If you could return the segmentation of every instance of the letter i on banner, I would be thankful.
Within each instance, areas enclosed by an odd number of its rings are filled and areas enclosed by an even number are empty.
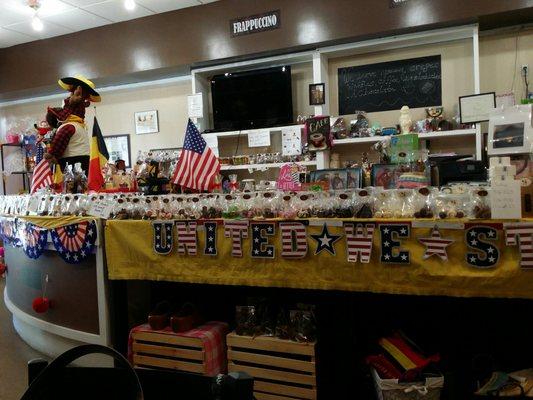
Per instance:
[[[275,258],[275,250],[274,246],[268,244],[268,238],[264,236],[275,236],[275,223],[271,222],[263,222],[259,223],[251,223],[252,233],[252,247],[251,256],[254,258]]]
[[[237,221],[224,221],[225,233],[224,231],[225,237],[232,239],[232,256],[237,257],[243,257],[242,244],[242,239],[248,237],[249,220],[239,220]]]
[[[533,224],[529,223],[505,224],[506,244],[508,246],[517,246],[517,238],[518,238],[521,260],[520,264],[523,269],[533,269]]]
[[[307,233],[306,225],[302,222],[280,222],[279,224],[282,246],[281,256],[285,258],[295,258],[293,259],[304,258],[308,252]]]
[[[205,233],[205,242],[204,255],[217,256],[217,222],[212,221],[208,221],[204,223]]]
[[[192,256],[197,256],[197,221],[176,221],[177,234],[178,250],[178,254],[183,255],[187,253]]]
[[[155,253],[161,255],[165,255],[169,254],[172,250],[173,244],[173,227],[174,223],[171,221],[152,221],[153,231],[153,249]]]
[[[465,233],[465,238],[467,246],[473,249],[481,251],[483,254],[475,253],[466,253],[466,260],[468,264],[477,268],[490,268],[495,266],[499,259],[499,251],[495,244],[486,241],[483,239],[492,240],[497,240],[497,230],[489,226],[477,225],[479,226],[473,226],[467,229]]]
[[[366,234],[364,231],[363,224],[356,224],[349,222],[345,222],[344,227],[347,244],[347,262],[357,262],[359,253],[361,258],[361,263],[369,263],[371,257],[373,238],[375,228],[375,224],[371,223],[369,224],[365,224]]]
[[[401,250],[399,241],[395,240],[393,234],[394,234],[399,238],[410,238],[410,224],[380,224],[381,242],[381,257],[380,259],[381,263],[408,264],[410,263],[410,252],[406,250]],[[399,251],[393,251],[397,247]]]

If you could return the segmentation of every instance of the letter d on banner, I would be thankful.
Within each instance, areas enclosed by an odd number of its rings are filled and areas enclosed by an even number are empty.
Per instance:
[[[305,257],[307,255],[308,249],[306,225],[301,222],[280,222],[279,224],[282,246],[281,256],[285,258],[292,258],[296,259]]]

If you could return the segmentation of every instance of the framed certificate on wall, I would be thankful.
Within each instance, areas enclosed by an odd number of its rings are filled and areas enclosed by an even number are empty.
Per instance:
[[[130,139],[129,135],[125,134],[126,135],[118,135],[104,136],[104,140],[109,154],[109,162],[114,163],[118,160],[124,160],[126,167],[129,168],[131,167],[131,160]]]
[[[490,92],[486,93],[459,97],[459,104],[461,124],[473,124],[488,121],[490,117],[490,114],[496,106],[496,99],[495,92]]]

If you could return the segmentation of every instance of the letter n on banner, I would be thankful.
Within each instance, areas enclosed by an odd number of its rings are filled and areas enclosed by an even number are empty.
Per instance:
[[[177,233],[178,250],[178,254],[183,255],[187,253],[192,256],[197,256],[197,221],[176,221]]]
[[[216,221],[207,221],[204,223],[205,233],[205,242],[204,255],[217,256],[217,226],[218,226]]]
[[[395,237],[402,238],[410,238],[410,225],[406,223],[398,223],[396,224],[388,223],[386,224],[380,224],[381,242],[381,257],[380,259],[381,263],[408,264],[410,263],[410,252],[407,250],[401,250],[400,246],[401,242],[394,240]]]
[[[521,260],[520,266],[525,269],[533,269],[533,223],[513,223],[511,224],[505,224],[505,237],[507,246],[516,246],[517,242],[516,238],[518,238]]]
[[[466,253],[466,260],[469,265],[478,268],[490,268],[495,266],[499,260],[499,251],[495,244],[485,240],[497,241],[497,230],[494,226],[482,225],[465,224],[465,240],[468,247],[482,252],[482,254],[478,253]]]
[[[172,250],[173,244],[173,221],[152,221],[153,231],[153,249],[156,254],[165,255],[169,254]]]
[[[232,239],[232,256],[237,257],[243,257],[242,244],[242,238],[247,238],[248,234],[249,220],[236,220],[234,221],[224,221],[225,237]]]
[[[347,244],[347,262],[357,262],[359,253],[361,258],[361,263],[369,263],[371,257],[373,238],[375,227],[374,223],[365,224],[366,234],[364,231],[363,224],[355,224],[351,222],[344,222],[344,227]]]
[[[280,222],[279,224],[282,246],[281,256],[285,258],[292,258],[294,259],[303,258],[307,255],[308,251],[306,222]]]

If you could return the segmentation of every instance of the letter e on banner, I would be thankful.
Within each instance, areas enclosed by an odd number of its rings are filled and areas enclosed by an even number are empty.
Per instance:
[[[254,258],[275,258],[275,247],[268,244],[268,238],[262,235],[273,236],[275,233],[275,223],[271,222],[264,222],[260,223],[251,223],[252,233],[252,247],[251,256]]]
[[[400,242],[393,239],[393,233],[399,238],[410,238],[410,224],[382,224],[379,226],[381,235],[381,257],[380,259],[381,263],[408,264],[410,263],[410,252],[406,250],[402,250],[399,248],[401,244]]]

